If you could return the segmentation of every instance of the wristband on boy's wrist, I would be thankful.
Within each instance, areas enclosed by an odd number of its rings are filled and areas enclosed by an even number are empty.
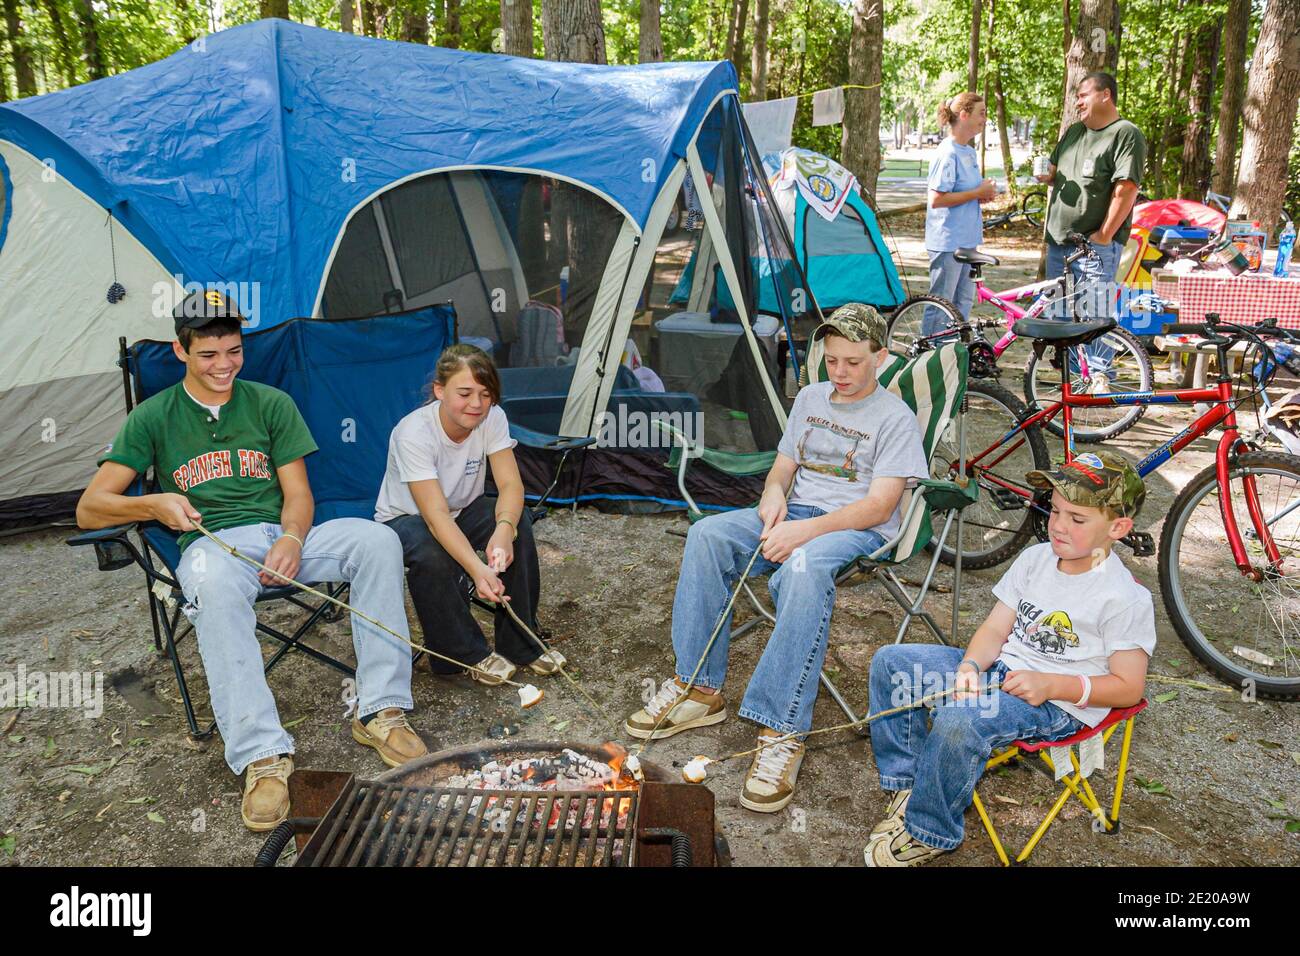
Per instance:
[[[282,531],[282,537],[292,538],[294,540],[300,545],[300,549],[304,548],[305,544],[304,540],[294,533],[287,531]]]
[[[1090,677],[1081,674],[1077,675],[1081,683],[1082,691],[1080,698],[1076,702],[1076,706],[1086,707],[1091,694],[1091,682]]]
[[[959,664],[957,669],[959,670],[964,665],[971,664],[977,674],[982,673],[982,669],[976,660],[969,658],[964,658]]]

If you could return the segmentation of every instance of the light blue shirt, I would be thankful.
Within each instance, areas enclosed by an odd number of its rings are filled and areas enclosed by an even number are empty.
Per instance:
[[[973,199],[960,205],[940,208],[931,207],[927,210],[925,242],[926,249],[933,252],[946,252],[977,247],[982,241],[982,217],[978,201]],[[942,141],[931,164],[928,180],[928,189],[946,193],[966,191],[978,187],[982,181],[977,153],[972,147],[960,145],[949,136]]]

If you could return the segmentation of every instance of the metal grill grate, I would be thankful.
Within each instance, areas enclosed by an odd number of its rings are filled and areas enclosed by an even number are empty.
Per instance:
[[[314,832],[296,866],[627,866],[632,864],[638,797],[636,791],[525,791],[412,787],[381,782],[353,780]]]

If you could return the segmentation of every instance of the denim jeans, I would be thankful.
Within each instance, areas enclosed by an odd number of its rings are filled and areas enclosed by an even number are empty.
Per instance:
[[[1085,257],[1071,264],[1070,269],[1075,281],[1074,315],[1081,320],[1114,316],[1117,288],[1115,277],[1124,247],[1124,241],[1114,241],[1106,245],[1090,244],[1097,257],[1096,261]],[[1090,371],[1109,375],[1115,349],[1099,341],[1095,341],[1084,347]],[[1066,257],[1074,251],[1074,247],[1061,245],[1048,240],[1045,276],[1050,279],[1058,277],[1064,272]],[[1052,316],[1051,309],[1045,316]]]
[[[968,318],[975,298],[975,285],[970,276],[970,265],[955,260],[953,252],[928,251],[929,259],[930,293],[950,300],[964,317]],[[922,335],[935,335],[944,329],[944,314],[937,309],[928,306],[923,315]]]
[[[776,624],[748,686],[738,714],[782,733],[806,732],[812,728],[812,716],[835,597],[835,574],[852,559],[876,551],[886,540],[876,531],[843,530],[819,535],[779,566],[759,555],[750,574],[773,572],[767,586],[776,606]],[[757,546],[763,523],[754,508],[712,514],[696,523],[689,532],[673,607],[672,632],[678,678],[687,683],[698,665],[711,635],[749,558]],[[697,685],[712,689],[722,688],[727,669],[731,619],[729,614],[696,679]],[[806,520],[826,513],[815,507],[791,504],[785,520]]]
[[[999,689],[959,701],[946,698],[933,708],[932,718],[922,706],[873,721],[869,727],[882,790],[912,789],[904,819],[908,832],[927,846],[950,851],[959,845],[964,837],[963,815],[992,751],[1019,739],[1058,740],[1078,732],[1084,726],[1075,718],[1049,701],[1037,707]],[[870,714],[882,711],[952,686],[956,668],[965,655],[964,649],[937,645],[904,644],[884,646],[873,655],[870,671]],[[984,676],[985,681],[1000,682],[1008,669],[998,660]]]
[[[433,537],[422,515],[402,515],[385,523],[396,531],[402,541],[412,602],[423,631],[424,646],[454,660],[477,665],[493,651],[471,612],[472,582],[464,570]],[[514,558],[508,569],[500,575],[515,613],[537,633],[535,611],[540,599],[540,571],[528,507],[523,510],[518,525],[518,534],[513,546]],[[495,650],[516,665],[525,666],[536,660],[543,651],[519,628],[500,605],[494,615]],[[454,520],[473,548],[484,549],[496,529],[496,496],[481,495],[462,510]],[[433,672],[443,674],[461,673],[462,668],[435,657],[429,661]]]
[[[257,759],[295,751],[292,737],[282,727],[274,699],[264,676],[262,655],[255,630],[254,602],[262,587],[255,567],[228,554],[204,536],[187,546],[176,571],[187,602],[185,612],[195,627],[214,714],[225,746],[225,760],[237,775]],[[409,636],[404,601],[402,545],[394,530],[369,520],[343,517],[314,526],[306,537],[297,580],[308,582],[351,582],[349,604],[403,636]],[[352,631],[357,664],[356,674],[357,714],[369,714],[391,706],[411,710],[411,648],[353,614]],[[283,534],[280,524],[257,523],[215,532],[217,537],[253,559],[263,562],[272,544]]]

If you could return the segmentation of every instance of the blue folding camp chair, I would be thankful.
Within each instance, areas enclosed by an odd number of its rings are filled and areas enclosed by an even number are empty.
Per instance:
[[[340,517],[371,517],[386,465],[389,434],[399,419],[420,404],[422,391],[441,351],[455,339],[455,312],[449,303],[404,313],[345,320],[296,320],[244,335],[244,365],[239,377],[278,387],[293,397],[320,449],[306,458],[318,522]],[[152,521],[85,532],[67,541],[73,546],[93,545],[101,571],[138,565],[145,575],[155,647],[171,658],[191,734],[197,738],[211,735],[215,721],[200,729],[176,646],[194,629],[181,621],[183,599],[174,571],[180,559],[176,533]],[[168,342],[140,341],[128,348],[123,338],[119,343],[127,410],[181,379],[185,371]],[[257,599],[259,604],[283,600],[302,608],[308,615],[288,634],[259,620],[258,632],[282,644],[264,665],[267,673],[294,649],[351,677],[355,668],[302,641],[322,617],[337,617],[337,609],[328,602],[305,600],[294,587],[265,587]],[[346,583],[317,581],[316,587],[338,598],[346,592]],[[141,495],[150,487],[151,476],[141,476],[128,493]]]

